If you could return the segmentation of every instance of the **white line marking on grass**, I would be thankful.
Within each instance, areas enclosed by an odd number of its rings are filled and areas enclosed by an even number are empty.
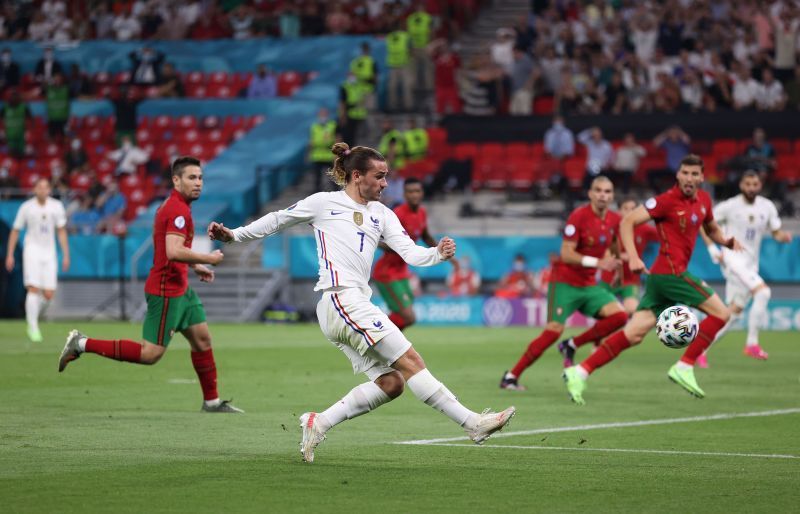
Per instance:
[[[197,379],[178,378],[167,379],[167,383],[172,384],[197,384]]]
[[[535,450],[589,451],[594,452],[634,453],[647,454],[678,455],[705,456],[734,457],[757,458],[786,459],[800,459],[800,456],[795,455],[777,454],[764,454],[721,452],[687,451],[671,450],[639,449],[609,448],[571,447],[530,446],[516,445],[475,445],[452,443],[431,443],[427,446],[439,446],[473,448],[493,448]]]
[[[501,432],[492,436],[493,438],[508,437],[538,434],[616,428],[622,428],[671,424],[723,420],[741,418],[774,416],[800,413],[800,408],[785,409],[739,413],[724,413],[705,416],[700,416],[677,418],[656,419],[626,422],[616,422],[574,426],[543,428],[530,430]],[[418,445],[428,445],[461,441],[467,439],[464,437],[451,437],[445,438],[399,441],[393,444]]]

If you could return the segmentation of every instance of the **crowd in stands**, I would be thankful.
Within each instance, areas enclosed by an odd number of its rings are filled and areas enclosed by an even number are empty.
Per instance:
[[[617,114],[625,112],[693,112],[723,109],[769,111],[800,108],[800,68],[797,57],[800,46],[800,8],[796,2],[783,0],[712,0],[620,1],[592,0],[587,2],[534,0],[530,15],[523,16],[515,26],[499,28],[490,49],[468,61],[458,75],[464,113],[479,115],[506,113],[518,115],[559,113],[566,114]],[[443,86],[450,88],[450,78],[441,80]]]
[[[178,40],[245,39],[268,36],[285,38],[345,34],[388,34],[420,5],[435,16],[447,21],[442,28],[446,34],[453,35],[476,13],[481,0],[342,0],[338,1],[312,0],[128,0],[85,2],[81,1],[47,0],[40,2],[14,2],[6,0],[2,4],[0,20],[0,38],[11,40],[30,40],[45,43],[62,44],[93,39],[132,40]]]

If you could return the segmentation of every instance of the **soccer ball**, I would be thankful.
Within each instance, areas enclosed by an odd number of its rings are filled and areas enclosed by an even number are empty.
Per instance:
[[[656,326],[656,332],[658,337],[663,344],[668,347],[677,349],[686,347],[694,340],[698,332],[698,319],[688,306],[681,305],[677,305],[668,308],[661,312],[658,318]]]

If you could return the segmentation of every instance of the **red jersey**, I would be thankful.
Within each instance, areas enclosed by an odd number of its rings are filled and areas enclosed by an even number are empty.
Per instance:
[[[377,262],[373,271],[373,279],[379,282],[389,282],[409,278],[411,275],[406,262],[396,252],[387,249],[384,254]],[[408,205],[404,203],[395,208],[394,211],[404,229],[412,240],[416,241],[421,238],[427,227],[427,217],[426,210],[421,206],[418,207],[417,211],[413,211]]]
[[[710,197],[705,191],[699,190],[694,198],[686,197],[676,185],[668,191],[656,197],[646,201],[645,206],[651,216],[655,221],[660,241],[660,247],[658,255],[650,271],[654,274],[667,274],[678,275],[685,272],[692,254],[701,225],[713,221],[712,205]]]
[[[184,237],[184,247],[191,249],[194,231],[190,205],[174,188],[170,195],[158,209],[155,216],[153,232],[154,261],[145,284],[145,292],[152,295],[167,297],[176,297],[184,294],[188,286],[188,264],[168,260],[166,254],[166,234],[177,234]]]
[[[569,217],[563,233],[563,240],[576,242],[576,251],[581,254],[598,258],[602,258],[617,236],[619,223],[621,218],[618,213],[611,211],[606,211],[604,218],[600,218],[592,209],[591,205],[587,204],[574,210]],[[568,284],[577,287],[584,287],[596,284],[596,268],[584,267],[579,264],[567,264],[560,260],[554,264],[552,281]]]
[[[614,281],[615,276],[619,280],[618,284],[622,286],[633,285],[640,285],[641,281],[640,274],[631,272],[627,261],[624,261],[622,267],[622,273],[619,277],[616,271],[601,271],[601,280],[606,283],[613,286],[617,285]],[[634,227],[634,241],[638,255],[641,257],[648,244],[658,241],[658,233],[655,227],[647,222]],[[621,252],[624,250],[621,240],[618,236],[618,246]]]

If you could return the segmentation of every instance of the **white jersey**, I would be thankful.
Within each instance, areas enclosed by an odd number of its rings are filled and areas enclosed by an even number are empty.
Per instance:
[[[235,241],[240,242],[266,237],[284,229],[300,223],[308,223],[314,228],[319,264],[319,279],[314,290],[324,290],[336,287],[356,287],[367,291],[375,251],[381,240],[412,266],[432,266],[443,261],[436,247],[424,248],[418,245],[410,238],[393,211],[379,202],[370,202],[365,205],[355,202],[343,191],[316,193],[283,210],[270,213],[248,225],[233,230]]]
[[[32,198],[26,201],[20,206],[13,224],[13,228],[20,231],[25,229],[24,256],[33,255],[46,258],[56,259],[56,245],[55,241],[56,229],[66,227],[66,216],[64,207],[61,201],[48,196],[44,205],[40,204],[36,198]]]
[[[774,204],[762,196],[757,196],[752,204],[747,202],[742,194],[740,194],[716,205],[713,210],[714,216],[717,221],[724,229],[726,235],[735,237],[744,248],[743,252],[735,252],[726,248],[722,248],[724,260],[728,260],[730,256],[739,257],[749,265],[757,268],[763,235],[781,229],[781,220]]]

